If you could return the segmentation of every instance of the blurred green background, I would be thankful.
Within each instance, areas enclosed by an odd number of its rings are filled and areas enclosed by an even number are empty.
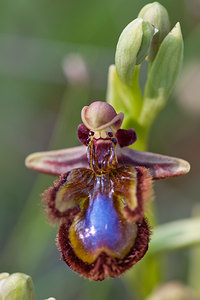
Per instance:
[[[83,1],[21,0],[16,1],[1,0],[0,5],[0,166],[1,170],[0,193],[0,272],[23,272],[32,276],[35,285],[37,300],[53,296],[60,300],[78,299],[82,300],[99,299],[133,299],[132,295],[122,279],[111,279],[101,283],[94,283],[81,278],[67,267],[60,259],[55,242],[57,229],[48,225],[41,203],[41,194],[55,179],[46,175],[39,175],[25,168],[24,159],[29,153],[78,145],[76,137],[76,129],[80,121],[80,108],[94,100],[104,100],[106,92],[107,71],[110,64],[114,62],[115,47],[119,36],[124,27],[137,16],[139,10],[150,1],[134,0],[87,0]],[[184,63],[177,86],[166,107],[161,113],[154,124],[149,141],[149,150],[155,152],[181,157],[189,161],[192,166],[191,173],[183,177],[155,183],[157,217],[160,224],[191,216],[199,202],[200,130],[200,0],[170,0],[159,2],[167,8],[173,27],[177,21],[181,22],[185,45],[185,54]],[[165,281],[176,279],[186,282],[190,273],[189,263],[191,256],[191,248],[164,255],[164,264],[163,271]],[[63,73],[63,59],[71,53],[80,54],[87,67],[89,78],[88,84],[71,84]]]

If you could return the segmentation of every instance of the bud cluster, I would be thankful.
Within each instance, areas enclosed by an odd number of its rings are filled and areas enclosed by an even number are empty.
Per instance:
[[[122,111],[126,112],[124,121],[125,127],[133,127],[137,129],[138,137],[138,142],[133,146],[137,149],[145,149],[145,145],[140,139],[147,140],[147,134],[155,118],[166,103],[173,88],[180,69],[183,57],[183,42],[180,24],[178,23],[170,30],[170,23],[168,13],[166,9],[156,1],[143,7],[139,13],[137,18],[127,25],[120,35],[116,48],[115,61],[115,65],[109,68],[108,82],[107,101],[114,106],[117,111]],[[148,68],[143,95],[141,92],[139,80],[140,76],[140,66],[144,61],[148,62]]]

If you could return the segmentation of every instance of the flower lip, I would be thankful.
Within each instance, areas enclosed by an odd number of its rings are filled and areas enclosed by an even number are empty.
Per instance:
[[[145,254],[148,249],[149,237],[151,233],[147,221],[144,217],[141,223],[137,223],[138,227],[138,232],[135,243],[132,247],[129,253],[122,259],[110,256],[103,252],[99,255],[97,259],[91,264],[83,262],[75,253],[69,241],[69,228],[71,224],[69,220],[66,219],[61,225],[58,234],[58,245],[61,252],[61,258],[69,265],[71,269],[83,276],[89,279],[96,281],[101,281],[109,277],[115,278],[121,275],[127,270],[138,262]]]
[[[105,102],[98,101],[94,102],[88,106],[83,107],[82,111],[81,112],[81,117],[84,124],[87,128],[93,131],[98,131],[102,130],[106,128],[110,128],[114,131],[116,131],[120,128],[123,121],[124,115],[125,114],[121,113],[117,114],[112,106]]]

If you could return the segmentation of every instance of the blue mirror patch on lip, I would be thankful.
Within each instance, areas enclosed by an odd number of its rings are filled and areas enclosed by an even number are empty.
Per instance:
[[[110,199],[106,196],[98,193],[95,199],[91,201],[85,215],[84,219],[81,221],[79,226],[81,227],[79,234],[79,238],[81,239],[83,243],[86,248],[95,249],[96,247],[100,247],[105,246],[111,249],[115,248],[120,235],[120,220],[118,215],[115,209],[112,199]]]
[[[90,198],[89,205],[83,217],[79,219],[75,227],[76,232],[85,250],[89,250],[91,252],[96,252],[100,249],[111,251],[114,255],[119,256],[123,253],[135,237],[137,233],[135,223],[127,223],[124,219],[116,209],[113,202],[113,198],[98,192],[94,198],[95,199]]]

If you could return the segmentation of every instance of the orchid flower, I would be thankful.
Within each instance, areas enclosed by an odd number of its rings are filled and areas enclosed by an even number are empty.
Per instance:
[[[186,174],[190,168],[189,163],[181,159],[153,153],[133,150],[127,147],[137,140],[136,134],[133,129],[125,130],[121,128],[124,116],[122,112],[117,114],[112,106],[105,102],[97,101],[83,108],[81,113],[82,123],[78,127],[78,137],[83,145],[78,147],[60,150],[35,153],[28,156],[26,160],[26,166],[39,172],[60,176],[53,186],[46,190],[43,194],[44,203],[46,204],[48,217],[60,224],[57,239],[58,246],[62,258],[69,267],[83,276],[96,281],[103,280],[108,277],[118,277],[140,260],[145,254],[148,248],[150,232],[148,221],[145,215],[148,205],[152,199],[152,181]]]

